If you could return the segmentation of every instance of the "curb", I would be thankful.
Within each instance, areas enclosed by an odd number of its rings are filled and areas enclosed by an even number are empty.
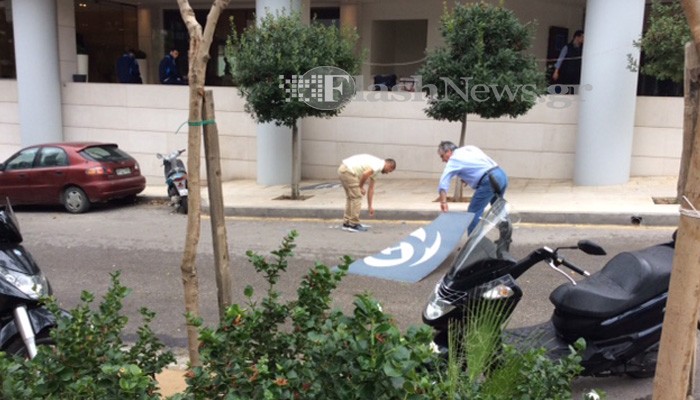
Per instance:
[[[577,212],[566,211],[554,212],[526,211],[518,211],[520,222],[528,223],[577,225],[606,225],[629,226],[648,226],[669,227],[678,226],[680,217],[678,213],[633,213]],[[224,216],[267,218],[289,218],[328,219],[341,219],[342,209],[316,208],[301,208],[279,207],[271,208],[257,207],[224,206]],[[379,220],[404,221],[432,221],[439,215],[440,211],[418,210],[405,210],[383,210]],[[143,195],[139,196],[145,201],[167,201],[165,196]],[[201,207],[202,212],[208,214],[210,210],[208,204]]]

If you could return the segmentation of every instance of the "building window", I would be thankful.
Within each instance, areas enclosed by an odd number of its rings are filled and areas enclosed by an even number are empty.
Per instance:
[[[424,64],[427,39],[428,20],[374,20],[372,26],[371,65],[371,74],[374,78],[377,84],[392,86],[403,79],[407,79],[416,74],[419,68]]]
[[[76,35],[76,46],[79,54],[89,54],[88,74],[90,82],[117,82],[115,65],[118,58],[123,54],[126,49],[138,50],[137,6],[109,0],[93,1],[75,1]]]
[[[0,4],[0,79],[16,79],[13,33],[13,27],[11,19],[11,8]]]

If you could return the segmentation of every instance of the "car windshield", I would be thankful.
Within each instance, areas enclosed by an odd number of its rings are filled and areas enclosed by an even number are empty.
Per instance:
[[[121,150],[115,145],[102,145],[98,146],[94,146],[83,149],[80,153],[84,158],[99,162],[116,162],[129,160],[130,156]]]
[[[460,271],[485,259],[494,259],[506,257],[512,238],[512,230],[513,222],[509,210],[509,205],[505,199],[499,198],[484,215],[475,229],[469,236],[465,245],[458,255],[451,271],[447,274],[452,276]]]

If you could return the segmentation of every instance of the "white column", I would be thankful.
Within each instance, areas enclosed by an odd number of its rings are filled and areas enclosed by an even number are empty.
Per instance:
[[[24,146],[44,142],[63,141],[61,106],[61,84],[59,68],[57,9],[56,0],[13,0],[12,5],[13,28],[16,63],[21,144]]]
[[[629,179],[632,148],[638,73],[628,70],[628,54],[638,59],[639,51],[632,43],[640,37],[642,30],[645,0],[588,0],[586,9],[585,36],[582,58],[582,69],[574,177],[574,184],[579,185],[610,185],[626,183]]]
[[[292,182],[292,134],[291,129],[283,126],[277,126],[273,123],[257,124],[256,130],[257,134],[257,183],[263,185],[271,185],[288,184]],[[260,18],[268,13],[287,13],[291,11],[302,12],[302,0],[256,0],[256,15]],[[301,121],[298,121],[300,134],[301,139]]]

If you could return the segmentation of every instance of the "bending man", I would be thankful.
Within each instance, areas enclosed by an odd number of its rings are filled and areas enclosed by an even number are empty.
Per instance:
[[[343,160],[338,170],[339,178],[346,193],[346,204],[343,221],[343,230],[354,232],[362,232],[368,229],[360,223],[359,217],[361,209],[361,200],[363,195],[367,194],[368,209],[370,216],[374,216],[373,200],[375,179],[378,173],[387,174],[395,170],[396,166],[396,162],[390,158],[383,160],[377,157],[367,154],[360,154],[349,157]]]
[[[476,227],[487,204],[492,203],[500,196],[504,196],[508,183],[508,179],[504,171],[499,167],[497,163],[476,146],[466,146],[459,148],[453,143],[449,141],[442,141],[438,147],[438,155],[446,164],[439,182],[438,188],[440,205],[442,212],[448,212],[447,197],[447,190],[449,190],[451,179],[457,175],[461,180],[475,190],[467,210],[475,215],[467,230],[469,234]],[[492,178],[499,187],[494,189],[491,183]]]

